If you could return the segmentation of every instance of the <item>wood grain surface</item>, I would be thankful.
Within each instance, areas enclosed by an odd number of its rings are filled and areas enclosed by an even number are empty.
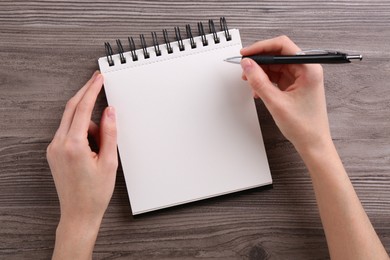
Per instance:
[[[171,1],[0,1],[0,231],[0,259],[49,259],[52,253],[56,226],[60,217],[58,198],[45,156],[45,150],[59,124],[65,103],[84,83],[98,67],[96,59],[104,55],[103,42],[122,39],[144,33],[147,41],[151,42],[150,31],[157,31],[162,40],[161,30],[167,28],[173,38],[173,27],[189,24],[195,28],[197,22],[226,16],[230,28],[239,28],[244,45],[260,40],[284,34],[288,35],[302,48],[323,48],[363,53],[365,60],[349,65],[324,65],[325,84],[332,135],[344,164],[363,204],[386,249],[390,250],[390,2],[385,0],[302,1]],[[329,255],[314,196],[307,170],[290,143],[283,138],[261,101],[256,102],[274,182],[273,189],[264,190],[258,189],[203,201],[135,217],[131,215],[123,174],[119,168],[114,195],[103,221],[94,252],[95,259],[328,259]],[[98,121],[107,101],[102,93],[95,108],[94,120]]]

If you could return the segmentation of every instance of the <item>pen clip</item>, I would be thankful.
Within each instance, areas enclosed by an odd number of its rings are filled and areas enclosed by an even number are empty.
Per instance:
[[[296,53],[296,55],[327,55],[332,54],[341,55],[345,55],[347,54],[337,51],[330,50],[314,49],[310,49],[306,50],[303,50]]]
[[[308,50],[303,50],[296,53],[296,55],[303,55],[301,56],[308,55],[339,55],[339,56],[344,58],[345,59],[349,62],[351,61],[349,60],[355,59],[362,60],[363,56],[360,54],[349,55],[349,54],[337,51],[329,50],[314,49],[310,49]]]

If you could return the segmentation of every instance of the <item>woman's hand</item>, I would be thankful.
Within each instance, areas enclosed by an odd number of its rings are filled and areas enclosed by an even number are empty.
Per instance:
[[[259,66],[252,60],[247,58],[242,60],[241,64],[243,69],[243,79],[248,81],[254,92],[254,96],[261,98],[273,117],[277,125],[285,137],[292,142],[299,152],[303,152],[307,149],[320,147],[331,140],[328,121],[324,89],[322,67],[319,65],[269,65]],[[241,54],[245,56],[257,54],[272,55],[295,55],[300,49],[286,35],[272,39],[258,42],[248,47],[241,50]]]
[[[118,163],[116,137],[115,110],[111,107],[107,107],[102,115],[100,128],[90,120],[95,102],[104,82],[101,73],[95,72],[91,79],[67,103],[59,128],[47,149],[47,157],[54,180],[59,198],[61,211],[61,218],[57,230],[56,243],[53,258],[64,258],[71,259],[90,258],[102,218],[112,196]],[[88,134],[92,135],[100,146],[98,154],[92,151],[88,141]]]
[[[327,240],[331,259],[389,259],[387,254],[368,218],[357,196],[339,157],[332,141],[329,129],[324,90],[322,69],[320,65],[270,65],[261,67],[249,59],[243,59],[241,63],[243,70],[243,78],[248,81],[253,89],[255,95],[261,98],[272,115],[280,130],[294,145],[304,161],[310,173],[322,222]],[[300,50],[291,40],[283,36],[274,39],[258,42],[240,52],[244,55],[263,54],[282,55],[293,55]]]

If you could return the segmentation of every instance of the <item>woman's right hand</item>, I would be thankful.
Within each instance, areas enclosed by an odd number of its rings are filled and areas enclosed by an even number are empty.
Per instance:
[[[285,137],[292,142],[295,147],[300,153],[304,153],[308,150],[319,148],[332,141],[330,134],[325,98],[322,66],[317,64],[269,65],[264,65],[260,66],[250,59],[245,58],[240,62],[243,69],[243,79],[248,81],[254,92],[254,96],[261,98],[273,117],[277,125]],[[282,36],[268,40],[256,42],[252,45],[241,50],[241,54],[245,56],[257,54],[270,55],[295,55],[301,49],[296,45],[286,36]]]

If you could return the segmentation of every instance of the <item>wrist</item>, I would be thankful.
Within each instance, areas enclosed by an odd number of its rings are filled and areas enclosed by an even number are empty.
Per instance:
[[[325,160],[326,161],[329,156],[332,156],[337,153],[336,149],[334,145],[333,141],[330,136],[325,137],[317,139],[315,142],[313,142],[298,146],[299,145],[294,145],[297,151],[307,166],[310,168],[310,165],[314,162]]]
[[[315,155],[322,152],[327,149],[331,149],[335,146],[334,145],[333,141],[329,133],[325,134],[324,134],[311,138],[305,138],[307,139],[298,143],[292,142],[295,148],[302,158],[303,157],[313,156]]]
[[[57,229],[57,234],[62,234],[66,232],[67,235],[72,236],[76,236],[91,237],[96,236],[99,230],[102,219],[103,218],[83,218],[83,219],[75,217],[74,218],[61,216]]]
[[[103,218],[104,214],[100,209],[88,207],[84,207],[74,206],[75,207],[63,206],[61,204],[61,215],[59,223],[59,226],[66,226],[70,228],[78,229],[81,227],[85,227],[91,229],[99,229],[101,222]],[[87,202],[83,204],[88,205]]]
[[[92,258],[93,249],[98,233],[101,222],[102,221],[98,219],[92,220],[82,220],[74,218],[64,218],[62,215],[56,231],[56,239],[55,248],[53,254],[53,259],[88,259]]]
[[[60,221],[57,227],[56,234],[57,239],[67,239],[65,240],[71,239],[80,243],[88,243],[92,241],[93,243],[96,239],[99,229],[101,223],[81,222],[77,223],[72,221],[66,221],[60,220]]]
[[[343,167],[342,162],[339,156],[335,146],[331,138],[325,139],[315,145],[297,149],[307,168],[309,172],[313,182],[314,186],[321,184],[321,186],[326,187],[330,185],[325,184],[331,180],[332,180],[331,186],[335,185],[334,184],[333,180],[337,180],[337,183],[342,183],[345,179],[349,179]]]

